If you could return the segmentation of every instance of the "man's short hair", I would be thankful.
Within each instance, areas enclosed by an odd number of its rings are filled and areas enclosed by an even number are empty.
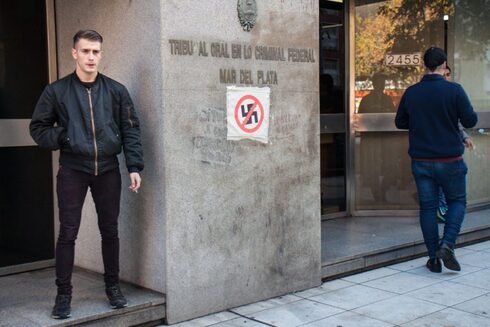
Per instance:
[[[73,40],[73,48],[75,48],[77,43],[81,39],[86,39],[94,42],[98,42],[102,43],[103,39],[101,35],[97,32],[93,30],[80,30],[74,35]]]
[[[425,53],[423,58],[425,66],[430,70],[433,71],[439,66],[443,64],[443,63],[447,61],[447,57],[445,52],[443,49],[436,47],[432,47],[428,49],[427,49]]]

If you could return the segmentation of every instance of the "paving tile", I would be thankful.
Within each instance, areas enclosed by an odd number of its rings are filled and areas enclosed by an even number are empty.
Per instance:
[[[480,315],[485,317],[490,318],[490,295],[488,293],[484,295],[454,306],[454,308],[465,311],[469,313]]]
[[[310,300],[315,301],[348,310],[349,310],[369,304],[395,296],[395,293],[385,291],[361,285],[355,285],[353,286],[326,293],[310,298]]]
[[[474,250],[473,250],[465,248],[456,248],[455,250],[455,254],[457,257],[461,257],[469,254],[473,254],[478,251]]]
[[[463,269],[465,265],[469,265],[477,267],[488,268],[490,268],[490,252],[481,251],[470,254],[469,254],[462,257],[457,257]]]
[[[294,293],[294,295],[304,298],[308,298],[314,296],[339,289],[355,285],[354,283],[346,281],[341,279],[336,279],[338,280],[329,281],[322,284],[321,286],[303,291]]]
[[[483,242],[482,242],[470,245],[464,247],[465,249],[472,250],[481,251],[490,249],[490,241],[485,241]]]
[[[223,311],[218,313],[209,315],[188,321],[177,324],[171,326],[180,327],[203,327],[208,326],[215,325],[220,323],[229,321],[240,317],[233,313],[227,311]]]
[[[293,295],[289,294],[284,296],[271,299],[254,303],[247,305],[231,309],[230,311],[237,313],[241,315],[248,315],[268,309],[276,307],[285,304],[301,300],[303,298]]]
[[[405,295],[447,306],[452,306],[475,298],[487,293],[487,291],[482,289],[466,285],[446,281],[410,292]]]
[[[212,327],[265,327],[269,326],[252,320],[240,317],[240,318],[233,319],[228,321],[212,325]]]
[[[354,283],[363,283],[372,280],[391,275],[398,273],[399,273],[399,270],[392,269],[382,267],[384,268],[380,268],[353,275],[342,278],[343,280]]]
[[[417,299],[402,295],[400,295],[362,307],[353,310],[354,312],[397,325],[405,323],[443,309],[443,306]]]
[[[443,267],[442,273],[434,273],[428,270],[425,266],[421,267],[406,271],[407,272],[427,277],[432,278],[443,280],[451,280],[483,269],[483,268],[465,265],[462,270],[458,272],[449,270]]]
[[[476,272],[464,275],[460,277],[452,279],[451,281],[454,282],[472,286],[479,288],[482,288],[490,291],[490,269],[483,269]]]
[[[476,315],[449,308],[446,309],[442,310],[402,325],[404,327],[473,327],[490,327],[490,319]]]
[[[395,325],[375,319],[352,312],[345,312],[339,314],[322,319],[302,326],[303,327],[340,327],[338,326],[345,327],[392,327]]]
[[[416,259],[415,259],[388,266],[386,267],[388,268],[403,271],[405,271],[420,267],[421,266],[425,266],[426,263],[428,259],[428,257],[421,257]]]
[[[311,322],[322,319],[335,314],[342,312],[343,310],[327,305],[303,299],[302,300],[287,304],[274,308],[259,312],[251,316],[250,318],[278,327],[289,327],[302,325]]]
[[[387,291],[401,294],[433,284],[440,282],[440,280],[436,279],[409,273],[405,272],[401,272],[398,274],[389,276],[374,280],[364,283],[364,285],[376,288]]]

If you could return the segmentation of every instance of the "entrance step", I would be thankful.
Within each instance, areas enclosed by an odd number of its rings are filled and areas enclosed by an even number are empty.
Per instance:
[[[419,226],[418,217],[353,217],[326,221],[322,221],[322,276],[324,280],[336,278],[426,255],[426,249]],[[490,239],[490,226],[488,222],[489,209],[467,214],[459,236],[457,246],[463,245]],[[439,224],[440,236],[444,225]]]
[[[40,270],[7,276],[0,278],[0,321],[8,326],[31,326],[35,327],[42,326],[50,327],[73,326],[129,326],[142,325],[149,326],[152,321],[156,325],[162,323],[165,316],[165,295],[125,283],[121,283],[121,288],[128,301],[128,307],[117,310],[111,309],[107,301],[104,288],[103,277],[99,274],[79,269],[74,270],[73,279],[72,317],[64,320],[53,320],[50,316],[56,293],[56,288],[54,284],[54,268]]]

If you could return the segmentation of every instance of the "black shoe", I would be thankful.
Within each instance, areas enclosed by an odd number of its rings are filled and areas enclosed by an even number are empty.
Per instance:
[[[426,266],[431,272],[440,273],[441,273],[442,269],[441,260],[436,258],[432,259],[430,257],[426,264]]]
[[[109,300],[110,304],[113,309],[118,309],[123,308],[127,306],[127,301],[123,295],[120,288],[119,284],[114,285],[109,287],[106,287],[106,293]]]
[[[66,319],[70,317],[71,317],[71,295],[67,295],[61,294],[62,295],[57,295],[55,300],[55,304],[52,311],[52,318],[59,319]]]
[[[461,269],[460,265],[455,256],[454,251],[454,250],[449,247],[446,243],[442,243],[439,249],[436,253],[437,257],[441,259],[442,259],[443,262],[445,267],[451,270],[458,271],[462,270]]]

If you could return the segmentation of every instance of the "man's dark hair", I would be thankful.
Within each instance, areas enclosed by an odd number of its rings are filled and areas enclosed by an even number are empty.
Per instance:
[[[80,30],[74,35],[73,40],[73,48],[75,48],[77,43],[81,39],[86,39],[94,42],[98,42],[102,43],[103,39],[101,35],[97,32],[93,30]]]
[[[436,47],[429,47],[431,48],[427,49],[425,53],[423,58],[425,66],[431,71],[433,72],[437,67],[441,65],[448,60],[445,52],[443,49]]]

